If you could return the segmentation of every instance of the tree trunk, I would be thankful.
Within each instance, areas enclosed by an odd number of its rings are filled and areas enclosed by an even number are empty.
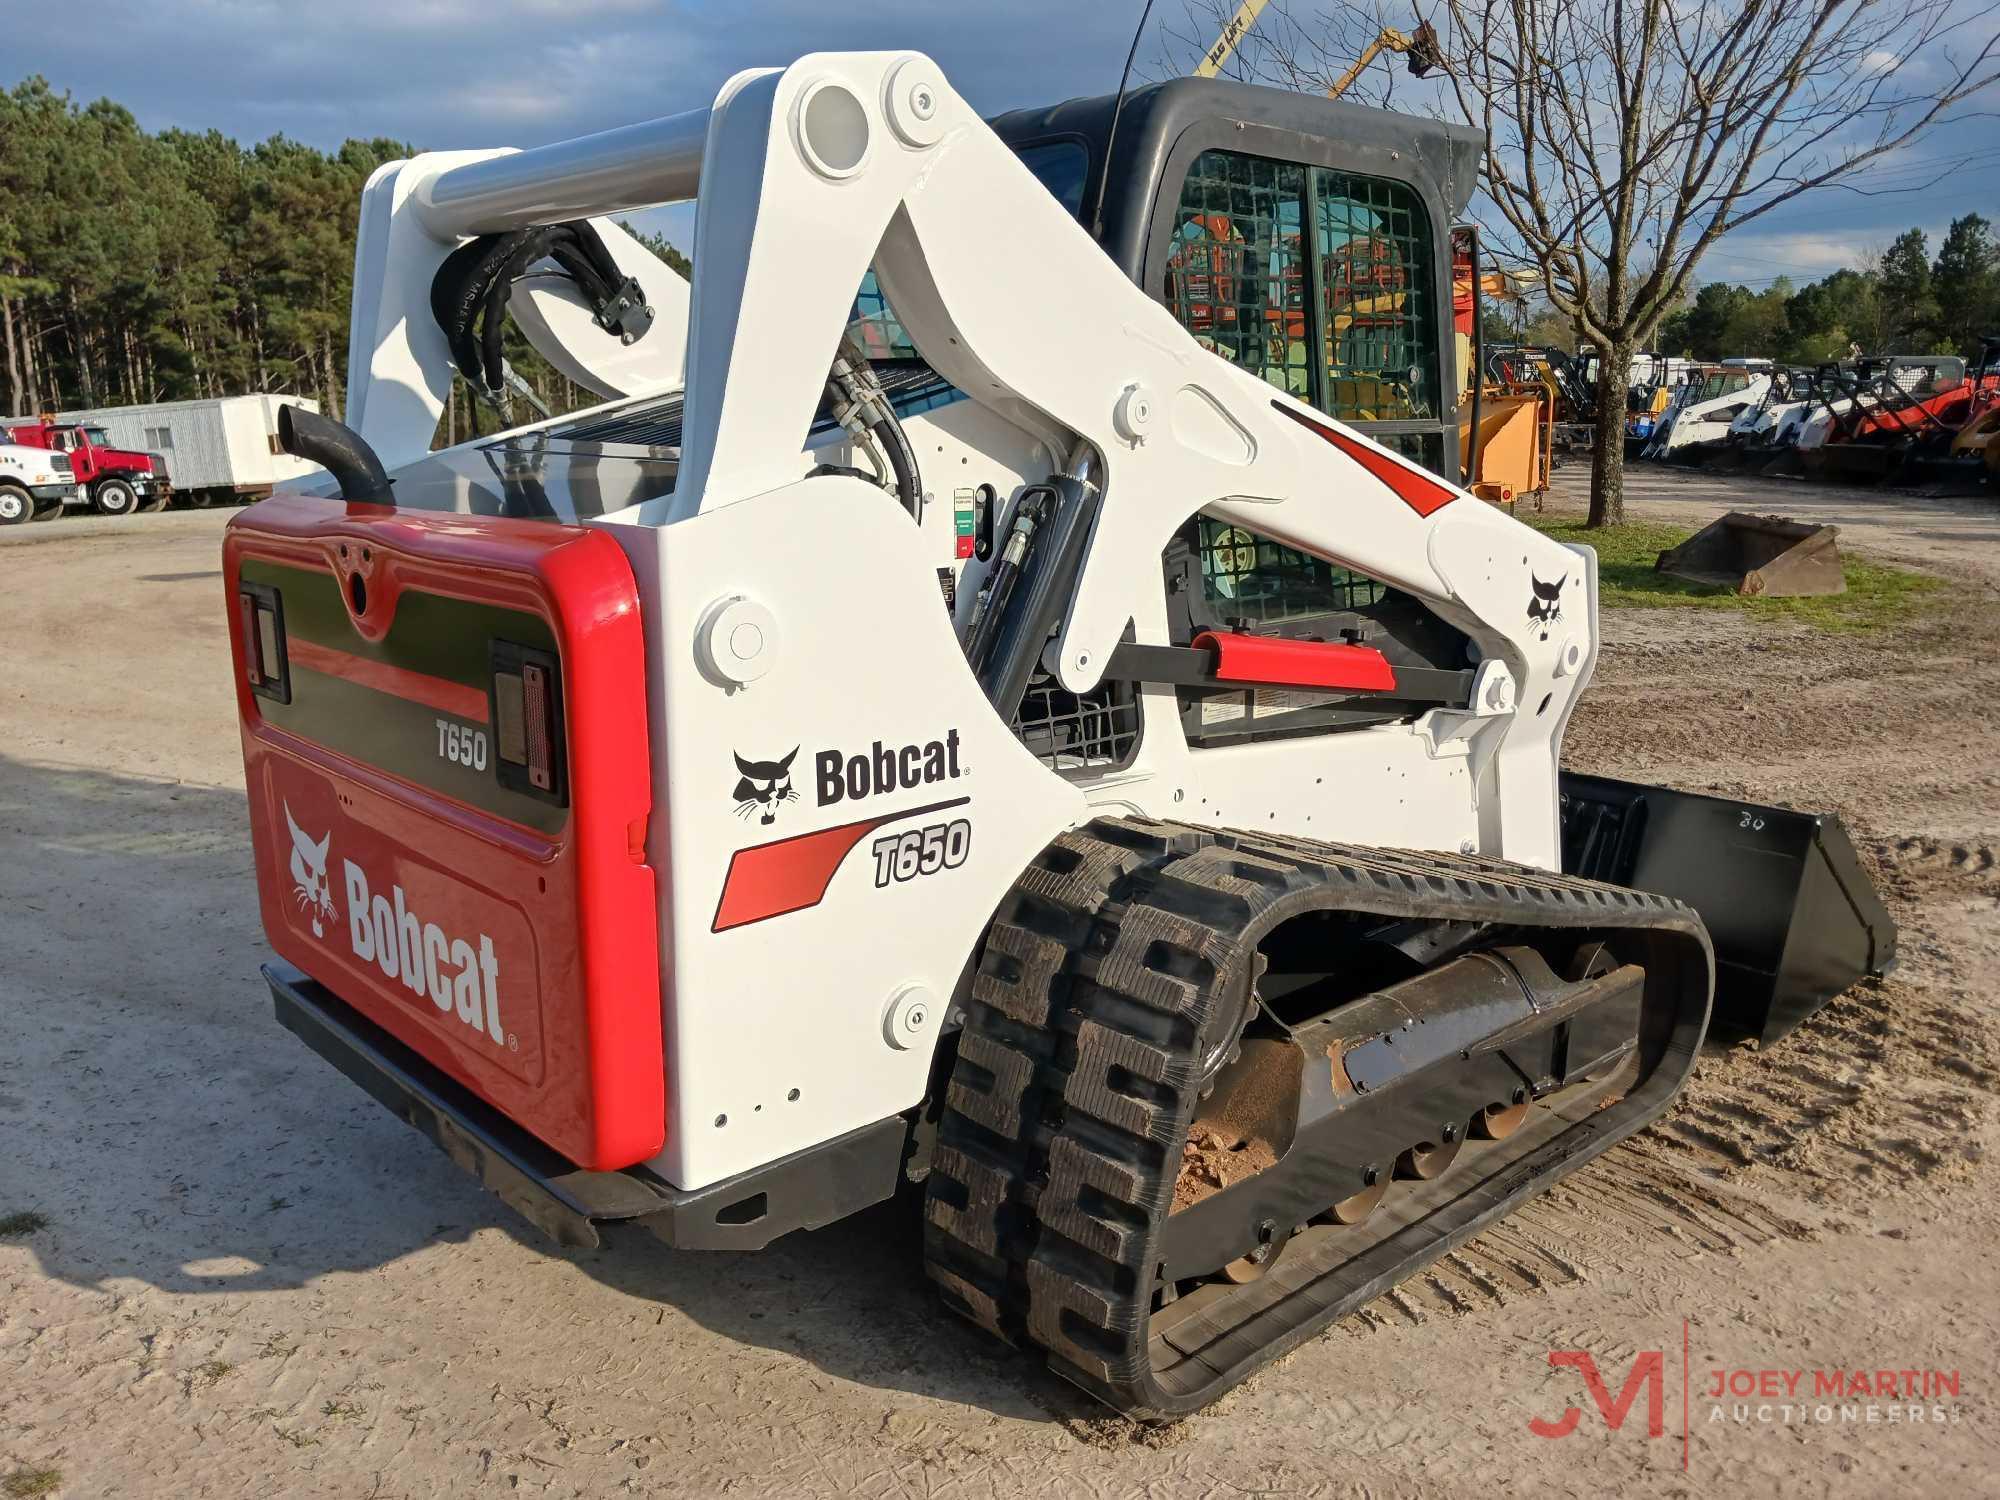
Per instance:
[[[77,371],[83,406],[90,409],[98,405],[98,392],[95,367],[91,358],[89,328],[75,286],[70,286],[67,297],[68,315],[66,323],[77,364]]]
[[[24,379],[19,356],[12,299],[0,296],[0,330],[4,331],[5,356],[9,383],[10,413],[17,415],[29,415]]]
[[[257,388],[260,392],[267,392],[271,389],[262,333],[261,320],[257,304],[253,301],[250,310],[251,328],[256,370]]]
[[[1624,519],[1624,434],[1627,400],[1626,379],[1635,345],[1626,343],[1600,348],[1596,387],[1596,416],[1591,475],[1591,495],[1587,526],[1594,528],[1621,524]]]
[[[53,407],[53,402],[44,405],[42,380],[37,350],[39,331],[31,311],[24,301],[21,333],[23,371],[28,387],[28,400],[23,409],[24,414],[32,415]]]

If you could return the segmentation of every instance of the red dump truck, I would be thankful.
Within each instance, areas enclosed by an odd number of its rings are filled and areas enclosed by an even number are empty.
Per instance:
[[[139,509],[156,510],[164,508],[171,493],[164,456],[114,447],[105,429],[96,425],[60,423],[45,416],[36,421],[0,430],[9,441],[21,446],[42,448],[68,455],[77,483],[73,498],[64,503],[78,506],[88,504],[105,515],[128,515]]]

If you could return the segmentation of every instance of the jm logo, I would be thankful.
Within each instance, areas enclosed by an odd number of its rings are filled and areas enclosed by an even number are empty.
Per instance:
[[[1620,1431],[1642,1389],[1647,1393],[1648,1437],[1657,1438],[1664,1434],[1664,1354],[1660,1350],[1644,1351],[1636,1356],[1619,1395],[1614,1399],[1590,1352],[1581,1350],[1551,1350],[1547,1357],[1551,1368],[1574,1368],[1581,1372],[1592,1400],[1610,1431]],[[1570,1405],[1555,1422],[1536,1417],[1528,1423],[1530,1430],[1542,1438],[1564,1438],[1575,1432],[1584,1415],[1579,1408]]]

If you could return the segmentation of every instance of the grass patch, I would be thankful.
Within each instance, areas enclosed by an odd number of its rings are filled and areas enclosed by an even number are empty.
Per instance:
[[[0,1216],[0,1237],[24,1237],[46,1228],[49,1222],[45,1215],[32,1211],[19,1211]]]
[[[54,1493],[61,1484],[61,1472],[53,1468],[22,1469],[12,1472],[0,1484],[9,1500],[29,1500]]]
[[[1923,609],[1944,581],[1929,574],[1867,561],[1844,551],[1842,561],[1846,591],[1839,595],[1771,599],[1742,597],[1727,590],[1667,576],[1655,570],[1657,555],[1695,534],[1688,528],[1638,521],[1593,531],[1579,522],[1523,518],[1556,541],[1593,546],[1598,554],[1601,605],[1608,607],[1683,607],[1735,609],[1760,619],[1801,623],[1832,631],[1862,631],[1878,629],[1908,618]]]
[[[235,1366],[229,1362],[218,1359],[211,1359],[199,1365],[184,1378],[184,1391],[189,1394],[196,1390],[212,1386],[234,1372]]]

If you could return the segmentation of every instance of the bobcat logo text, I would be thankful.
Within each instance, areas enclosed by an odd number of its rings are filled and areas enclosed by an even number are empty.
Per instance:
[[[498,961],[492,937],[482,933],[473,938],[454,936],[410,909],[404,888],[393,884],[388,895],[372,892],[365,872],[351,860],[343,860],[351,948],[357,959],[374,964],[385,978],[401,981],[414,995],[429,998],[441,1013],[452,1014],[474,1030],[483,1029],[497,1044],[512,1045],[501,1018],[498,996]]]

